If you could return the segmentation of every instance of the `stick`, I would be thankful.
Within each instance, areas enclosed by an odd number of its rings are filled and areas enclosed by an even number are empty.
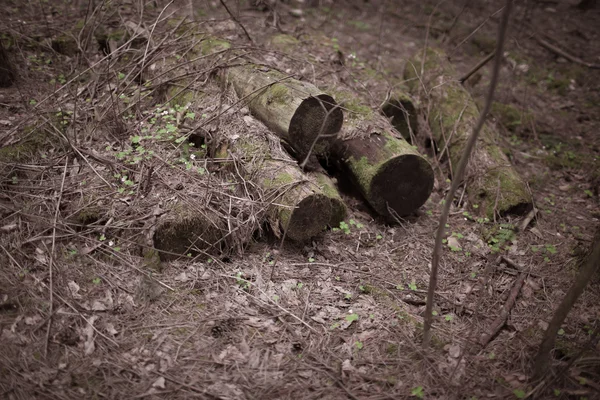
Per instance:
[[[575,56],[571,55],[563,50],[553,45],[547,41],[541,38],[536,36],[535,38],[541,46],[568,60],[573,62],[587,67],[593,69],[600,69],[600,65],[587,62]]]
[[[48,346],[51,324],[52,324],[53,304],[53,270],[54,256],[56,241],[56,227],[62,199],[68,164],[68,156],[65,161],[63,172],[61,185],[58,198],[54,216],[51,250],[48,264],[49,270],[49,281],[48,285],[49,289],[49,315],[46,333],[46,338],[44,348],[44,357],[47,357]]]
[[[233,14],[228,7],[224,1],[225,0],[220,0],[220,3],[223,5],[227,12],[234,21],[236,23],[239,25],[245,34],[245,35],[252,44],[253,45],[255,45],[255,43],[251,36],[250,36],[248,32],[243,25]]]
[[[462,84],[470,77],[492,59],[494,58],[495,52],[493,52],[489,54],[462,77],[458,81]]]
[[[506,301],[501,310],[500,314],[486,331],[481,336],[478,343],[484,348],[489,342],[499,331],[505,323],[510,311],[514,305],[521,288],[527,275],[527,272],[521,272],[516,280]]]
[[[453,198],[463,178],[467,164],[476,141],[484,124],[492,103],[496,86],[498,81],[500,69],[500,62],[506,35],[507,27],[512,6],[512,0],[507,0],[498,30],[498,36],[495,61],[493,68],[491,80],[484,108],[481,113],[474,129],[465,147],[464,152],[459,162],[450,190],[447,194],[437,230],[434,248],[432,256],[431,270],[424,321],[423,338],[423,347],[427,348],[429,344],[433,319],[432,313],[434,296],[437,280],[439,262],[445,228]]]

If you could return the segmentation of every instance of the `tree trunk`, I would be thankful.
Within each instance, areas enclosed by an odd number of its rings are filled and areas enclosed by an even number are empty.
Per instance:
[[[267,218],[272,228],[278,234],[286,230],[286,237],[299,242],[305,241],[317,235],[327,226],[337,227],[346,215],[346,207],[334,184],[326,174],[317,171],[305,173],[299,168],[297,163],[286,154],[279,144],[279,140],[261,123],[249,116],[243,118],[238,114],[222,117],[219,131],[214,131],[209,153],[220,158],[229,158],[240,166],[244,178],[252,181],[259,190],[257,197],[268,203]],[[194,92],[186,88],[191,78],[178,81],[176,87],[172,81],[165,85],[166,96],[172,106],[183,106],[195,99]]]
[[[377,213],[388,218],[409,215],[425,203],[433,189],[434,175],[431,166],[414,148],[404,140],[392,136],[390,122],[367,107],[359,105],[358,100],[351,93],[341,92],[335,95],[346,111],[346,116],[342,130],[333,147],[333,157],[337,158],[356,184],[365,198]]]
[[[336,103],[333,97],[322,92],[312,84],[292,79],[282,73],[250,64],[243,66],[228,69],[228,80],[233,86],[239,97],[247,100],[248,106],[253,115],[261,121],[291,147],[295,153],[294,157],[301,162],[310,155],[310,165],[315,169],[319,169],[316,155],[324,153],[329,146],[333,138],[341,129],[343,118],[342,110],[336,107]],[[313,148],[315,140],[317,145]]]
[[[545,333],[545,337],[540,345],[536,358],[534,368],[534,378],[540,378],[550,367],[551,352],[554,347],[556,339],[556,335],[571,309],[579,297],[583,292],[588,283],[592,280],[594,273],[600,269],[600,228],[598,228],[590,248],[590,251],[580,268],[575,281],[565,295],[562,301],[556,310],[552,319]]]
[[[0,87],[9,87],[13,84],[16,79],[16,73],[14,68],[9,58],[7,50],[3,47],[2,40],[0,40]]]
[[[479,111],[471,96],[456,79],[456,72],[448,62],[444,53],[440,50],[427,48],[423,77],[415,72],[421,69],[423,55],[422,51],[407,64],[404,75],[413,93],[422,93],[423,86],[430,88],[427,99],[422,99],[429,101],[430,107],[428,122],[438,147],[445,156],[449,155],[450,167],[450,174],[452,178],[452,168],[457,166],[467,140],[471,134],[479,116]],[[470,206],[478,205],[478,209],[491,219],[495,214],[502,216],[509,214],[521,215],[531,210],[533,203],[526,184],[513,168],[503,151],[496,144],[497,132],[490,126],[486,124],[482,130],[467,169],[466,188]]]
[[[303,173],[298,166],[280,147],[276,138],[260,122],[245,117],[247,129],[241,134],[236,130],[240,136],[233,141],[230,147],[230,154],[241,162],[244,177],[257,184],[261,192],[259,196],[265,202],[269,204],[268,219],[275,231],[286,231],[286,237],[299,242],[305,241],[317,235],[327,226],[337,227],[346,215],[346,208],[332,181],[324,174],[319,172]]]

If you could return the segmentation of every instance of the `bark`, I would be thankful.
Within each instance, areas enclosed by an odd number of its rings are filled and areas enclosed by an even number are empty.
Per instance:
[[[282,150],[278,139],[263,124],[248,115],[243,119],[238,115],[222,115],[219,130],[214,132],[209,147],[212,154],[220,158],[234,158],[241,169],[244,179],[254,182],[252,186],[261,189],[257,195],[268,203],[267,218],[272,228],[278,234],[286,230],[286,237],[299,242],[305,241],[317,235],[327,226],[337,227],[346,215],[346,208],[334,184],[326,174],[317,171],[305,173],[299,168],[297,163]],[[166,81],[166,94],[173,104],[184,105],[195,100],[194,92],[186,88],[189,78],[176,82]],[[229,48],[228,42],[210,38],[200,43],[201,54],[208,54],[212,52]],[[277,107],[272,108],[268,106],[259,109],[259,115],[277,115]],[[300,110],[307,109],[305,102],[300,102]],[[307,129],[307,124],[299,124],[303,128]],[[256,110],[251,102],[249,109]],[[279,86],[275,85],[275,90],[280,90]],[[293,89],[299,85],[291,84]],[[166,66],[171,63],[167,59]],[[280,130],[281,137],[285,134]]]
[[[338,159],[344,168],[356,184],[367,201],[376,212],[383,216],[390,218],[409,215],[425,203],[432,191],[434,180],[433,170],[427,160],[420,155],[417,150],[403,139],[394,137],[391,133],[391,126],[387,120],[366,107],[358,105],[357,99],[349,93],[341,93],[337,96],[347,111],[340,137],[334,144],[332,153],[333,157]]]
[[[588,283],[592,280],[593,276],[600,268],[600,228],[598,228],[594,237],[589,253],[580,268],[574,283],[572,285],[556,310],[552,319],[545,333],[545,337],[540,345],[536,358],[534,368],[534,377],[539,378],[548,370],[550,366],[551,352],[554,347],[556,339],[556,335],[571,309],[584,290]]]
[[[259,121],[246,119],[248,127],[230,146],[231,152],[237,159],[242,160],[243,176],[260,186],[262,199],[269,204],[268,219],[275,231],[287,231],[286,236],[295,241],[305,241],[317,235],[327,226],[337,227],[346,215],[346,208],[334,184],[327,175],[319,172],[303,173],[298,166],[280,147],[276,138]]]
[[[190,254],[194,256],[201,253],[218,255],[226,246],[222,240],[228,233],[227,224],[218,213],[207,207],[195,209],[189,205],[180,204],[171,208],[165,215],[161,216],[153,237],[154,247],[159,251],[160,259],[164,261],[173,259]],[[149,256],[145,253],[144,258]]]
[[[457,166],[464,148],[479,116],[479,111],[471,96],[456,79],[456,73],[441,50],[427,49],[423,76],[420,72],[423,56],[422,51],[407,64],[404,75],[408,82],[412,92],[423,94],[423,86],[429,88],[427,96],[430,106],[428,122],[438,148],[445,155],[449,155],[450,167],[450,174],[452,178],[452,168]],[[472,154],[467,171],[466,188],[470,206],[478,205],[478,211],[482,212],[491,219],[496,215],[504,216],[508,214],[523,215],[532,209],[532,199],[524,181],[513,168],[505,154],[496,144],[497,131],[486,123],[482,130]]]
[[[312,84],[292,79],[279,72],[249,64],[245,66],[230,68],[228,72],[228,78],[239,97],[247,99],[249,108],[253,115],[257,118],[281,138],[288,143],[295,153],[294,157],[301,162],[310,155],[312,161],[311,165],[317,167],[316,154],[323,154],[330,145],[335,134],[341,130],[343,115],[341,109],[335,107],[336,103],[332,96],[324,93]],[[312,148],[316,139],[317,146]]]
[[[4,47],[0,39],[0,87],[9,87],[13,84],[16,79],[16,73],[14,67],[11,62],[8,55],[8,51]]]

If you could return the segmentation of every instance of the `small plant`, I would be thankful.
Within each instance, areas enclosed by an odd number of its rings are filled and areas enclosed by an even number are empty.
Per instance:
[[[242,290],[247,291],[250,289],[251,283],[247,281],[247,280],[243,278],[242,272],[238,272],[236,275],[236,283]]]
[[[415,291],[417,290],[417,285],[414,279],[408,284],[409,289]]]
[[[357,350],[361,350],[364,346],[362,342],[358,341],[356,343],[355,341],[355,346]]]
[[[526,394],[522,389],[515,389],[513,392],[516,398],[521,399],[525,398]]]
[[[348,235],[351,233],[349,225],[344,221],[341,221],[339,225],[339,228],[333,228],[332,231],[340,231],[340,230],[345,233],[344,234]]]
[[[101,283],[101,278],[97,277],[93,279],[92,282],[93,284],[97,285]]]
[[[424,390],[422,386],[420,386],[413,388],[411,391],[411,395],[418,398],[423,399],[424,397]]]
[[[346,321],[351,323],[358,320],[359,318],[358,314],[354,313],[351,313],[345,317]]]

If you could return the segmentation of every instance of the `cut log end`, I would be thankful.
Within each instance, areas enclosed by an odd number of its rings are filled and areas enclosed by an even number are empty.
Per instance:
[[[167,217],[157,225],[153,240],[155,249],[160,250],[160,259],[164,261],[171,260],[189,254],[196,255],[200,252],[219,254],[221,252],[218,244],[223,237],[225,229],[218,228],[222,224],[217,215],[212,213],[196,214],[190,213],[183,211],[172,211]]]
[[[425,159],[417,155],[407,154],[392,158],[379,167],[372,179],[368,195],[370,204],[379,214],[389,217],[409,215],[424,204],[427,200],[433,188],[434,178],[431,167]]]
[[[386,117],[391,119],[391,125],[410,143],[411,141],[411,130],[414,136],[416,136],[418,127],[416,107],[411,99],[406,96],[395,98],[385,103],[381,111]]]
[[[292,212],[287,214],[287,219],[283,215],[280,222],[285,230],[287,225],[287,232],[286,236],[295,241],[301,242],[310,239],[323,231],[326,226],[330,223],[334,212],[331,199],[325,195],[321,194],[315,194],[302,200]]]
[[[299,152],[299,158],[304,158],[309,152],[314,141],[319,135],[325,138],[320,138],[318,143],[330,142],[333,136],[341,129],[343,122],[343,113],[331,95],[321,94],[309,97],[303,100],[295,112],[291,119],[289,129],[289,139],[293,148]],[[318,148],[312,150],[318,152]]]

